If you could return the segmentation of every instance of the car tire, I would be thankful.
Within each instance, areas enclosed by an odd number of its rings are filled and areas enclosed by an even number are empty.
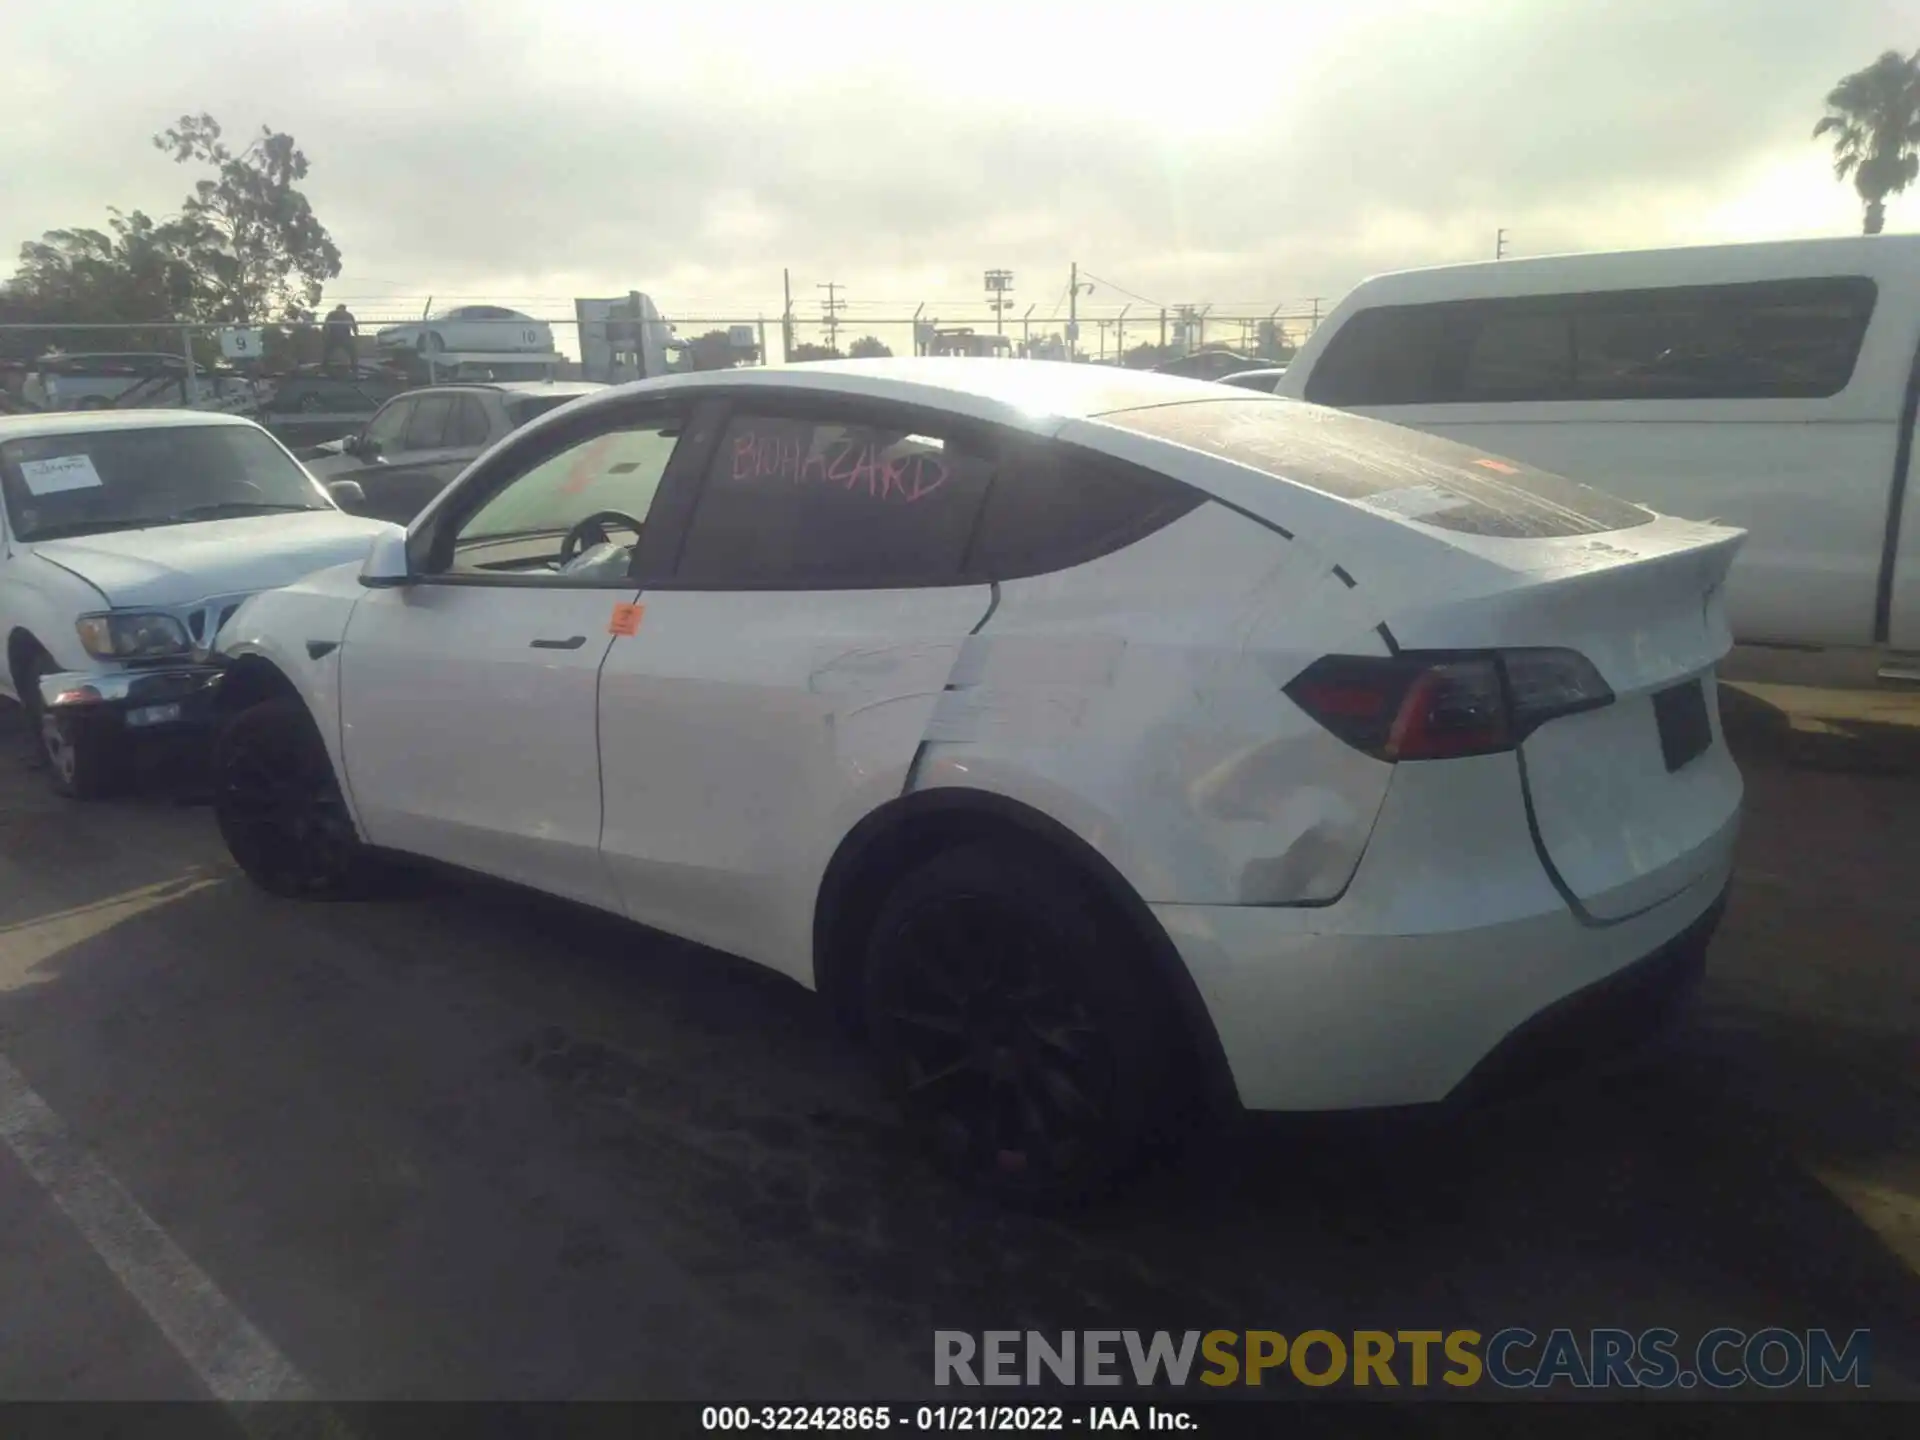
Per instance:
[[[22,699],[38,763],[45,768],[55,792],[73,800],[107,799],[126,790],[133,773],[131,745],[124,732],[103,716],[48,712],[40,696],[40,679],[59,671],[59,665],[43,654],[30,663]]]
[[[907,1117],[941,1169],[1002,1199],[1045,1207],[1084,1202],[1107,1190],[1144,1156],[1172,1084],[1174,1046],[1134,940],[1123,924],[1080,877],[1039,846],[969,843],[939,853],[904,876],[883,901],[867,941],[863,1002],[867,1032],[901,1094]]]
[[[446,348],[444,338],[439,332],[427,332],[421,338],[420,349],[428,353],[443,353]]]
[[[349,814],[323,740],[303,701],[281,696],[260,702],[229,718],[215,739],[212,762],[215,819],[232,859],[253,882],[269,892],[283,897],[321,900],[363,898],[375,890],[382,868],[360,839]]]

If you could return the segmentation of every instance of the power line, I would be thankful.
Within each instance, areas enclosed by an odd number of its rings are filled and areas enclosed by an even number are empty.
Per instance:
[[[1081,273],[1089,280],[1096,282],[1142,303],[1158,307],[1162,307],[1164,303],[1138,294],[1119,285],[1082,269]]]

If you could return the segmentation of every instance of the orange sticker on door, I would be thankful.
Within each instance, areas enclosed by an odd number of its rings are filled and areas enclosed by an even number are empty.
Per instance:
[[[607,632],[617,636],[631,636],[636,635],[644,613],[644,605],[639,603],[619,603],[614,605]]]

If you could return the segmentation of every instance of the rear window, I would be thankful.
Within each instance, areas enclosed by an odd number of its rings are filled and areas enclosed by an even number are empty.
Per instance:
[[[1305,398],[1319,404],[1354,406],[1562,401],[1813,398],[1835,395],[1849,384],[1878,292],[1868,277],[1841,276],[1734,284],[1577,293],[1386,306],[1359,311],[1333,336],[1308,379]]]
[[[1193,448],[1381,513],[1456,532],[1486,536],[1535,538],[1592,534],[1631,528],[1651,521],[1651,512],[1566,478],[1424,433],[1316,406],[1251,398],[1212,400],[1111,413],[1101,417],[1103,423]]]

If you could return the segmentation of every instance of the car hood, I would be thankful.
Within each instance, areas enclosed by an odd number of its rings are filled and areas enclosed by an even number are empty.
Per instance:
[[[71,572],[98,589],[113,607],[174,606],[212,596],[236,594],[281,586],[321,568],[363,558],[374,535],[395,527],[386,522],[334,511],[248,516],[35,542],[29,548],[38,557]]]

